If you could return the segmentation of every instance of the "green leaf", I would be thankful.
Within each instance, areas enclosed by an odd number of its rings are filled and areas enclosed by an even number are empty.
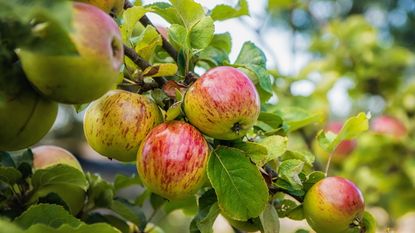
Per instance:
[[[37,224],[32,226],[24,232],[29,233],[89,233],[93,232],[106,233],[121,233],[119,230],[105,223],[95,223],[97,224],[85,225],[85,224],[74,227],[71,226],[66,224],[63,225],[58,228],[54,228],[41,224]]]
[[[212,229],[214,221],[217,217],[220,211],[217,202],[217,198],[214,189],[210,189],[204,193],[199,199],[199,209],[198,213],[192,221],[190,225],[190,233],[212,233]]]
[[[175,210],[180,209],[187,215],[192,216],[196,214],[198,209],[196,197],[194,195],[184,199],[170,201],[165,203],[164,208],[164,209],[166,213],[170,213]]]
[[[32,171],[33,155],[31,149],[26,149],[28,150],[23,151],[23,153],[15,155],[12,157],[16,166],[16,167],[21,173],[23,178],[26,178],[32,175]]]
[[[214,35],[211,42],[211,46],[218,49],[223,51],[227,53],[228,55],[231,51],[232,47],[232,38],[229,32],[224,32],[226,33],[216,34]]]
[[[186,50],[190,49],[190,46],[187,39],[187,31],[185,27],[181,25],[177,24],[172,24],[169,30],[168,34],[169,40],[174,46],[178,48],[182,48]]]
[[[0,151],[0,166],[7,167],[16,167],[13,158],[12,160],[12,156],[8,153],[3,151]]]
[[[233,219],[241,221],[245,221],[250,218],[259,216],[265,207],[268,199],[268,189],[266,184],[256,166],[252,164],[242,151],[236,149],[223,146],[219,146],[212,154],[209,160],[207,173],[209,178],[218,198],[219,206],[226,215]]]
[[[304,162],[300,160],[294,159],[289,159],[291,160],[286,160],[281,163],[278,169],[278,174],[280,178],[286,181],[295,189],[301,189],[302,187],[302,183],[300,178],[299,175],[303,169],[304,165]]]
[[[275,202],[277,203],[275,204],[278,216],[281,218],[287,217],[289,213],[293,211],[298,205],[295,201],[288,199],[284,199],[280,201]]]
[[[347,140],[354,139],[362,133],[368,130],[369,126],[368,122],[369,118],[365,113],[359,113],[358,115],[350,118],[346,121],[340,131],[337,135],[331,132],[325,133],[323,130],[318,133],[317,138],[320,144],[320,146],[328,152],[333,152],[336,148],[342,141]]]
[[[97,207],[110,207],[112,203],[114,195],[114,190],[113,186],[99,176],[89,173],[87,173],[86,177],[89,185],[88,186],[87,194],[88,198],[87,206],[88,208]],[[117,190],[124,186],[127,181],[119,181],[121,180],[120,176],[117,176],[116,183]]]
[[[257,166],[261,167],[265,164],[268,159],[268,150],[265,146],[258,143],[252,142],[242,142],[244,143],[239,143],[235,145],[235,147],[244,151]]]
[[[268,9],[271,10],[284,10],[288,8],[292,7],[292,5],[296,2],[293,0],[268,0]]]
[[[294,151],[288,150],[290,151],[286,151],[281,157],[281,161],[292,159],[297,159],[302,161],[307,165],[310,167],[312,167],[315,160],[315,156],[309,151]]]
[[[224,4],[218,5],[213,9],[211,13],[211,17],[216,21],[229,19],[238,17],[246,15],[247,17],[249,14],[249,10],[248,5],[246,0],[239,0],[237,5],[234,7],[229,6]]]
[[[122,189],[128,187],[135,185],[142,185],[142,183],[140,178],[138,175],[134,174],[130,176],[127,176],[122,174],[118,174],[115,176],[114,185],[114,191],[117,192]]]
[[[133,223],[137,226],[138,226],[140,230],[144,231],[147,221],[146,223],[146,218],[141,208],[135,206],[127,201],[122,199],[112,201],[111,210],[112,210],[127,220]]]
[[[235,62],[235,64],[245,64],[256,65],[265,68],[266,64],[266,57],[262,50],[261,50],[252,42],[248,41],[243,44],[243,45],[239,54]]]
[[[272,113],[264,112],[260,112],[260,114],[257,120],[265,123],[274,129],[277,129],[281,127],[282,125],[282,119],[279,115]]]
[[[280,114],[281,118],[283,119],[284,125],[286,132],[291,132],[304,127],[311,124],[320,122],[324,119],[323,118],[320,114],[321,113],[311,113],[301,108],[297,107],[285,107],[285,108],[281,110],[278,114]]]
[[[260,144],[267,148],[268,152],[268,156],[269,156],[265,162],[266,163],[279,157],[284,154],[287,149],[288,145],[288,139],[289,138],[281,136],[276,135],[272,136],[266,137],[259,142],[259,144]]]
[[[376,233],[377,231],[377,225],[376,220],[369,212],[365,211],[363,217],[362,222],[362,226],[363,226],[365,230],[364,232],[367,233]]]
[[[215,29],[214,24],[214,23],[211,17],[207,16],[206,16],[202,18],[191,28],[188,35],[191,47],[194,49],[203,49],[207,47],[211,42],[213,38]]]
[[[218,203],[215,203],[210,207],[208,212],[207,215],[200,219],[196,224],[201,233],[213,233],[213,225],[216,219],[220,212],[220,209]]]
[[[175,103],[167,110],[166,114],[165,121],[170,121],[176,119],[180,114],[181,116],[181,109],[182,101],[180,101]]]
[[[10,185],[12,185],[18,182],[22,177],[22,175],[20,171],[15,168],[11,167],[6,167],[0,166],[0,181],[4,182]]]
[[[137,53],[138,54],[145,60],[149,60],[155,52],[157,46],[161,46],[162,44],[162,40],[160,35],[156,30],[154,27],[149,25],[144,30],[136,40],[136,42],[134,48]]]
[[[202,6],[198,3],[192,0],[170,0],[171,3],[177,11],[177,13],[182,22],[181,21],[181,25],[185,26],[188,30],[194,26],[199,20],[205,16],[205,13]]]
[[[165,63],[161,64],[155,64],[147,68],[143,71],[143,76],[152,77],[172,76],[174,76],[177,72],[178,68],[176,64],[172,63]]]
[[[24,229],[26,229],[33,225],[38,224],[43,224],[49,226],[53,228],[57,228],[64,224],[74,227],[81,225],[82,223],[81,221],[73,216],[68,212],[61,206],[52,204],[40,204],[36,205],[33,205],[18,217],[16,218],[14,222]]]
[[[139,19],[143,17],[147,11],[144,7],[138,6],[133,6],[123,12],[123,23],[120,28],[122,36],[123,42],[127,44],[128,46],[130,43],[130,39],[136,25],[139,21]]]
[[[162,206],[167,202],[167,201],[168,200],[163,197],[154,193],[151,193],[150,198],[150,203],[153,209],[153,210],[157,210],[158,209]]]
[[[268,204],[260,216],[260,218],[263,228],[263,233],[279,233],[280,227],[279,219],[278,214],[276,210],[273,205]]]
[[[171,4],[164,2],[155,2],[157,3],[150,4],[145,6],[146,10],[155,13],[159,15],[171,24],[178,24],[182,23],[182,21],[177,11]]]
[[[52,166],[45,169],[39,169],[33,174],[32,181],[33,188],[36,190],[49,185],[69,185],[76,186],[86,191],[88,184],[86,179],[83,173],[74,167],[63,164],[57,164],[59,165]]]
[[[130,233],[131,229],[128,223],[124,220],[117,216],[109,214],[102,214],[95,212],[90,214],[89,214],[87,218],[84,220],[87,224],[100,223],[107,223],[112,226],[124,233]]]
[[[325,174],[323,172],[319,171],[315,171],[311,173],[310,173],[307,178],[305,182],[303,182],[304,190],[304,191],[308,191],[314,184],[321,180],[325,178]]]

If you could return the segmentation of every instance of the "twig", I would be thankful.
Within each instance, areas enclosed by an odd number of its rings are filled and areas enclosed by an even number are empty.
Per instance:
[[[336,147],[330,154],[326,165],[325,172],[325,177],[327,177],[329,168],[331,163],[332,158],[334,155],[334,151],[335,153]]]
[[[151,65],[137,54],[134,49],[131,48],[123,44],[124,54],[128,57],[137,65],[143,70],[151,66]]]

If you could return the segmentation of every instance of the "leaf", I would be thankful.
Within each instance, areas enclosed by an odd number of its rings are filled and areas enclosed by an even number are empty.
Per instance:
[[[146,223],[146,218],[141,208],[135,206],[127,201],[122,199],[112,201],[111,210],[112,210],[127,220],[133,223],[137,226],[138,226],[140,230],[144,231],[147,221]]]
[[[157,46],[161,46],[162,44],[162,40],[160,35],[156,30],[154,27],[149,25],[144,30],[136,40],[134,48],[138,55],[142,57],[145,60],[149,60],[155,52]]]
[[[369,126],[368,122],[369,118],[365,113],[359,113],[358,115],[350,118],[345,122],[342,128],[337,135],[331,132],[325,133],[323,130],[318,133],[317,138],[319,142],[321,147],[328,152],[334,151],[339,144],[343,141],[353,139],[360,135],[362,133],[368,130]]]
[[[82,223],[81,221],[73,216],[61,206],[52,204],[39,204],[37,205],[33,205],[13,221],[22,228],[26,229],[33,225],[41,223],[51,227],[56,228],[64,224],[74,227],[81,225]]]
[[[211,46],[218,49],[223,51],[228,54],[231,52],[232,46],[232,38],[229,32],[224,32],[226,33],[216,34],[214,35],[211,42]]]
[[[88,200],[87,205],[91,207],[110,207],[112,203],[114,195],[114,190],[113,186],[99,176],[89,173],[88,172],[86,176],[88,183],[88,188],[87,192]],[[120,182],[120,178],[118,178],[117,186],[119,189],[121,185]]]
[[[288,199],[284,199],[282,200],[277,202],[275,206],[276,206],[277,213],[280,218],[284,218],[284,217],[288,216],[288,214],[294,210],[298,205],[295,201]]]
[[[303,183],[304,189],[304,191],[308,191],[314,184],[321,180],[325,178],[325,174],[323,172],[319,171],[314,171],[308,175],[307,180]]]
[[[63,164],[57,164],[59,165],[52,166],[45,169],[39,169],[33,174],[32,181],[33,188],[36,190],[42,187],[50,185],[69,185],[76,186],[86,191],[88,184],[86,179],[83,173],[77,169],[73,167]]]
[[[279,219],[278,214],[275,208],[270,204],[268,204],[260,216],[260,218],[263,228],[263,233],[279,233],[280,227]]]
[[[14,161],[9,153],[2,151],[0,151],[0,166],[7,167],[16,167]]]
[[[282,162],[278,168],[278,174],[280,178],[286,181],[295,189],[301,189],[302,187],[302,183],[299,177],[299,175],[303,169],[304,165],[304,162],[300,160],[294,159],[289,159],[291,160],[286,160]]]
[[[181,25],[177,24],[172,24],[169,30],[168,34],[169,40],[174,46],[178,48],[182,48],[186,50],[190,49],[190,46],[187,37],[187,31],[185,27]]]
[[[74,109],[75,109],[76,113],[79,113],[86,109],[89,105],[91,103],[84,103],[86,104],[81,104],[73,105]]]
[[[54,228],[40,224],[35,224],[25,231],[27,233],[89,233],[93,232],[106,233],[121,233],[119,230],[105,223],[97,223],[95,224],[87,225],[85,224],[74,227],[71,226],[66,224],[63,225],[58,228]]]
[[[176,64],[170,63],[164,63],[162,64],[156,64],[151,66],[147,68],[143,71],[143,76],[154,77],[170,76],[174,76],[177,72],[178,68]]]
[[[210,189],[204,193],[199,199],[199,210],[197,214],[192,221],[190,225],[190,233],[212,233],[212,229],[214,221],[217,217],[220,211],[217,202],[217,198],[214,189]]]
[[[248,5],[246,0],[239,0],[237,6],[233,7],[224,4],[218,5],[213,9],[211,13],[211,17],[216,21],[229,19],[238,17],[246,15],[247,17],[249,14],[249,10]]]
[[[258,121],[261,121],[265,123],[274,129],[277,129],[281,127],[282,125],[282,119],[279,115],[272,113],[264,112],[260,112],[260,114],[258,118]]]
[[[312,167],[315,160],[315,156],[309,151],[295,151],[287,150],[281,157],[281,161],[292,159],[297,159],[302,161],[307,165],[310,167]]]
[[[155,13],[159,15],[171,24],[180,24],[182,21],[179,16],[177,11],[171,4],[164,2],[155,2],[157,3],[150,4],[145,6],[146,10]]]
[[[278,113],[280,114],[280,115],[283,120],[284,126],[286,132],[291,132],[304,127],[313,123],[317,123],[322,121],[323,117],[318,113],[311,113],[301,108],[297,107],[286,107]]]
[[[180,114],[181,116],[181,109],[182,101],[180,101],[175,103],[167,110],[166,114],[165,121],[170,121],[176,119]]]
[[[191,47],[194,49],[203,49],[207,47],[211,42],[213,38],[215,29],[214,24],[214,23],[211,17],[207,16],[206,16],[202,18],[190,29],[188,35]]]
[[[166,213],[170,213],[175,210],[179,209],[183,211],[186,215],[193,216],[196,214],[198,209],[196,197],[194,195],[184,199],[170,201],[165,203],[164,208],[164,209]]]
[[[115,176],[114,185],[114,191],[117,192],[122,189],[128,187],[135,185],[142,185],[142,183],[140,177],[135,174],[128,176],[122,174],[118,174]]]
[[[288,143],[288,139],[289,138],[281,136],[276,135],[272,136],[266,137],[259,142],[259,144],[260,144],[267,148],[269,157],[265,163],[266,163],[279,157],[283,154],[284,154],[287,149]]]
[[[376,220],[369,212],[365,211],[363,215],[362,224],[365,230],[364,232],[367,233],[376,233],[377,231],[377,225]]]
[[[20,171],[15,168],[11,167],[6,167],[0,166],[0,181],[4,182],[10,185],[12,185],[18,182],[22,177],[22,175]]]
[[[85,220],[84,220],[87,224],[100,223],[107,223],[113,227],[124,233],[130,233],[130,228],[129,223],[117,216],[109,214],[102,214],[94,212],[94,213],[89,214]]]
[[[129,8],[123,12],[123,23],[120,28],[123,41],[125,43],[129,46],[130,42],[129,39],[130,39],[134,30],[135,26],[139,21],[139,19],[143,17],[147,11],[144,7],[138,6],[134,6],[130,8]]]
[[[185,26],[188,29],[192,28],[199,20],[205,16],[205,14],[202,5],[201,5],[193,0],[170,0],[171,3],[176,10],[178,15],[181,20],[181,25]]]
[[[171,98],[176,98],[177,101],[182,101],[182,92],[184,93],[186,89],[186,86],[177,82],[173,80],[168,80],[163,86],[162,88],[165,93]]]
[[[213,233],[213,225],[216,219],[220,212],[220,209],[217,202],[210,207],[208,212],[206,216],[205,216],[196,223],[198,228],[199,229],[201,233]]]
[[[207,173],[209,178],[218,198],[219,206],[226,215],[233,219],[241,221],[245,221],[250,218],[259,216],[265,207],[268,199],[268,189],[266,184],[256,166],[250,163],[249,159],[245,157],[244,153],[240,150],[223,146],[219,146],[212,154],[209,160]]]
[[[32,171],[33,155],[31,149],[26,149],[28,150],[23,151],[23,153],[15,155],[12,157],[16,166],[16,167],[21,173],[23,178],[26,178],[32,175]]]
[[[244,143],[239,143],[234,146],[237,148],[243,150],[258,167],[262,167],[266,162],[264,162],[268,160],[268,150],[265,146],[258,143],[252,142],[242,142]]]

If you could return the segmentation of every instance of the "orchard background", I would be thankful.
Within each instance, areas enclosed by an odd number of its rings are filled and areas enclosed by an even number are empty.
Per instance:
[[[168,232],[240,232],[259,230],[263,232],[313,232],[305,219],[311,215],[302,204],[308,190],[325,175],[346,177],[361,190],[365,201],[365,214],[347,223],[352,228],[344,232],[415,232],[415,166],[414,119],[415,113],[414,51],[415,0],[379,1],[325,0],[213,1],[174,0],[161,3],[154,1],[85,1],[100,7],[108,16],[98,21],[83,19],[79,25],[100,25],[98,30],[88,29],[86,40],[94,45],[111,38],[111,60],[81,61],[52,59],[42,62],[42,56],[93,56],[86,47],[81,51],[75,49],[72,34],[74,25],[73,2],[61,0],[0,0],[0,232]],[[92,145],[84,120],[85,114],[91,102],[116,88],[146,96],[158,109],[151,112],[162,117],[147,125],[176,120],[190,123],[203,132],[209,145],[209,165],[206,169],[208,180],[195,194],[179,200],[151,192],[137,173],[135,154],[114,153]],[[250,129],[233,128],[241,137],[230,140],[204,131],[192,117],[192,109],[185,108],[187,89],[209,70],[218,66],[234,67],[245,73],[254,84],[260,98],[260,113]],[[41,152],[39,145],[55,145],[66,149],[76,156],[83,168],[72,162],[41,167],[33,155],[42,154],[51,157],[60,152]],[[26,116],[53,126],[49,131],[40,124],[26,124],[25,132],[32,135],[29,145],[9,135],[14,124]],[[43,91],[51,87],[57,77],[71,84],[71,89],[50,94]],[[59,102],[59,110],[55,122],[56,104],[47,102],[39,112],[29,110],[38,97]],[[88,83],[95,77],[108,77],[117,81]],[[23,94],[24,106],[9,103]],[[111,22],[118,26],[121,38],[116,38],[117,30],[110,27]],[[233,84],[223,81],[220,86],[230,89]],[[218,175],[231,170],[228,180]],[[99,55],[109,51],[97,46]],[[105,132],[117,131],[106,128]]]

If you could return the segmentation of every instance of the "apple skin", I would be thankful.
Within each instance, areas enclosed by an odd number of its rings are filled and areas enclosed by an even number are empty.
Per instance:
[[[68,165],[77,169],[83,172],[82,168],[80,164],[74,155],[70,152],[60,147],[49,145],[42,145],[44,146],[39,146],[32,149],[33,157],[33,167],[35,170],[40,169],[44,169],[55,165],[62,164]]]
[[[120,15],[123,10],[125,0],[74,0],[76,1],[85,3],[93,5],[99,8],[105,12],[109,14],[110,13],[116,15]]]
[[[39,146],[32,149],[33,157],[33,167],[35,171],[41,169],[46,169],[53,166],[60,164],[64,164],[73,167],[77,169],[83,173],[82,168],[78,161],[74,155],[68,151],[60,147],[49,145],[42,145],[44,146]],[[39,190],[37,190],[31,198],[31,202],[36,202],[40,198],[45,196],[52,192],[58,194],[61,199],[67,204],[71,213],[75,215],[83,208],[86,194],[82,188],[68,184],[58,184],[50,185],[43,187]]]
[[[309,225],[318,233],[347,233],[350,229],[350,224],[357,218],[362,218],[364,211],[364,202],[363,197],[359,189],[350,181],[341,177],[328,177],[319,181],[310,188],[306,194],[303,205],[305,217]]]
[[[84,118],[84,131],[88,144],[96,151],[101,154],[111,158],[126,162],[136,160],[137,152],[141,142],[150,131],[150,130],[163,121],[162,115],[158,107],[155,103],[145,96],[121,90],[115,90],[109,92],[105,95],[91,104],[86,111]]]
[[[0,87],[0,120],[1,124],[0,137],[0,151],[13,151],[26,148],[38,142],[50,129],[52,127],[57,115],[58,109],[57,103],[51,101],[39,95],[34,91],[23,77],[18,75],[9,79],[2,79]]]
[[[123,49],[120,31],[117,25],[110,16],[106,14],[97,7],[84,3],[74,2],[72,19],[73,21],[73,29],[69,35],[77,50],[80,55],[56,55],[44,54],[26,49],[20,48],[17,52],[21,60],[23,68],[29,80],[36,89],[49,99],[68,104],[80,104],[90,102],[98,98],[104,94],[109,90],[115,87],[119,80],[118,75],[123,59]]]
[[[383,115],[385,116],[380,116],[374,119],[371,123],[371,127],[372,131],[378,134],[389,136],[396,139],[400,139],[404,138],[407,134],[407,130],[404,124],[398,119],[394,117]]]
[[[171,200],[183,199],[193,194],[205,183],[207,164],[209,152],[208,145],[201,133],[190,124],[180,121],[172,121],[163,123],[152,129],[142,143],[137,155],[137,167],[139,175],[143,182],[152,192]]]
[[[253,83],[243,72],[235,68],[223,66],[211,69],[199,78],[188,90],[184,98],[184,111],[187,117],[192,124],[205,134],[216,139],[229,140],[240,138],[256,123],[260,112],[260,101],[259,96]]]

